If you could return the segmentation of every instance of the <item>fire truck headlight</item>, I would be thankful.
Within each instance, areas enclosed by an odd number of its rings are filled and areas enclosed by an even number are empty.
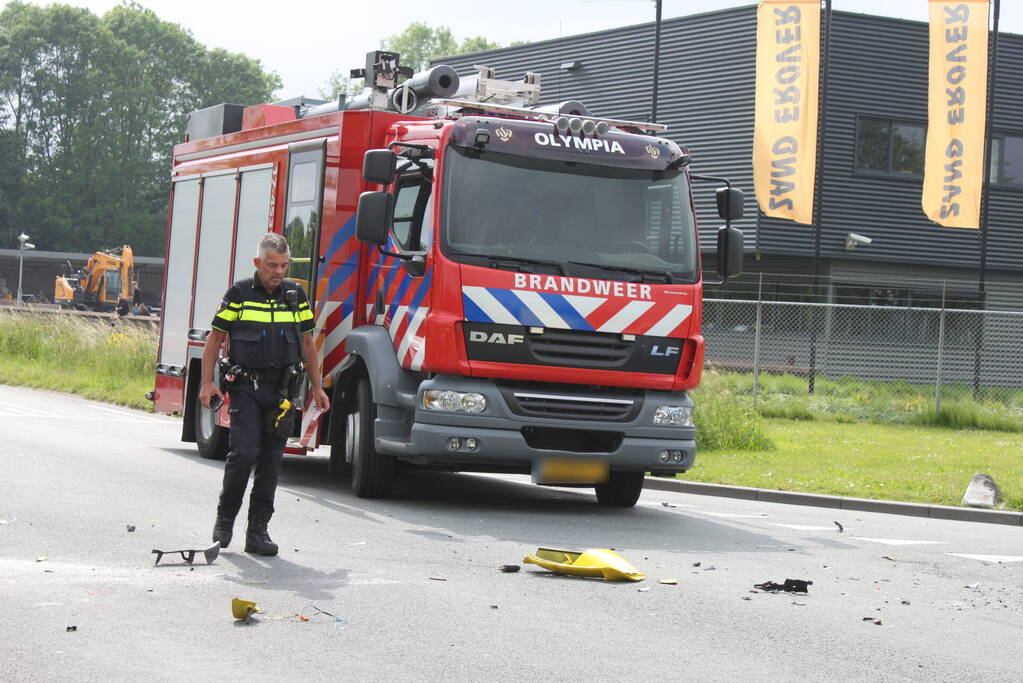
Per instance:
[[[693,426],[693,408],[684,406],[671,406],[661,405],[656,408],[654,415],[653,421],[655,425],[676,426],[684,426],[689,427]]]
[[[463,412],[475,414],[484,412],[487,404],[486,399],[481,393],[466,393],[443,390],[428,390],[423,393],[422,403],[423,407],[430,410],[442,412]]]
[[[480,413],[484,411],[486,407],[486,399],[482,394],[476,393],[467,393],[462,395],[461,402],[461,409],[469,413]]]

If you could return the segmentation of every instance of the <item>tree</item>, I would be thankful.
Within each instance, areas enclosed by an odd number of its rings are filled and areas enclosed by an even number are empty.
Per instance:
[[[481,36],[476,36],[464,39],[459,48],[457,54],[462,54],[471,52],[475,52],[494,49],[501,47],[499,43],[491,41]],[[446,55],[434,55],[437,56],[448,56],[453,53]]]
[[[257,60],[218,49],[208,50],[178,25],[162,21],[151,11],[131,2],[114,8],[100,18],[87,10],[61,5],[42,7],[10,1],[0,13],[0,33],[8,43],[0,49],[0,170],[5,177],[0,189],[0,213],[5,231],[25,229],[42,249],[89,251],[129,243],[138,254],[162,255],[172,146],[183,139],[189,111],[223,102],[246,104],[269,101],[281,82],[276,74],[265,72]],[[8,187],[6,174],[19,181]]]
[[[465,38],[459,46],[450,29],[443,27],[433,27],[421,22],[412,22],[402,33],[385,38],[381,43],[381,49],[398,52],[401,56],[401,65],[410,66],[416,71],[421,71],[429,67],[430,61],[440,57],[499,48],[500,44],[479,36]],[[352,96],[361,94],[364,88],[362,79],[352,79],[340,70],[332,73],[324,86],[320,88],[320,95],[325,99],[335,99],[341,94]]]
[[[342,94],[350,97],[358,95],[362,93],[364,89],[364,78],[352,79],[340,70],[337,70],[331,73],[326,84],[319,89],[319,93],[322,98],[326,100],[333,100],[338,98]]]
[[[435,57],[457,54],[459,52],[457,44],[449,28],[443,27],[433,28],[423,22],[412,22],[402,33],[385,38],[381,44],[382,49],[398,52],[401,56],[401,62],[419,72],[427,68],[431,59]]]

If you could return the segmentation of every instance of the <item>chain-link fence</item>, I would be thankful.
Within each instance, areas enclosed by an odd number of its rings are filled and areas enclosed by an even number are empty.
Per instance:
[[[750,375],[744,387],[758,397],[767,387],[780,386],[789,393],[844,395],[855,403],[857,391],[900,393],[909,401],[925,402],[940,410],[943,401],[971,400],[979,403],[998,404],[1023,417],[1023,359],[1018,349],[1023,336],[1023,311],[997,311],[741,299],[710,299],[704,299],[703,332],[706,339],[706,359],[708,367]]]

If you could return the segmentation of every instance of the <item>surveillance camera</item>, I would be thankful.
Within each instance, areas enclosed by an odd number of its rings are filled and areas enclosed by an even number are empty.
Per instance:
[[[855,233],[849,232],[847,235],[845,246],[849,250],[855,249],[859,245],[868,245],[872,243],[872,239],[868,237]]]

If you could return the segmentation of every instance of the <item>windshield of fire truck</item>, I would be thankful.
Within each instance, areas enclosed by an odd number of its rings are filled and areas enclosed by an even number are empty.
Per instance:
[[[490,152],[478,153],[451,146],[445,159],[443,248],[453,260],[494,267],[494,258],[515,268],[514,260],[521,260],[518,269],[528,270],[528,261],[554,262],[562,274],[615,279],[655,278],[659,281],[696,282],[698,263],[695,226],[687,177],[681,173],[620,168]]]

